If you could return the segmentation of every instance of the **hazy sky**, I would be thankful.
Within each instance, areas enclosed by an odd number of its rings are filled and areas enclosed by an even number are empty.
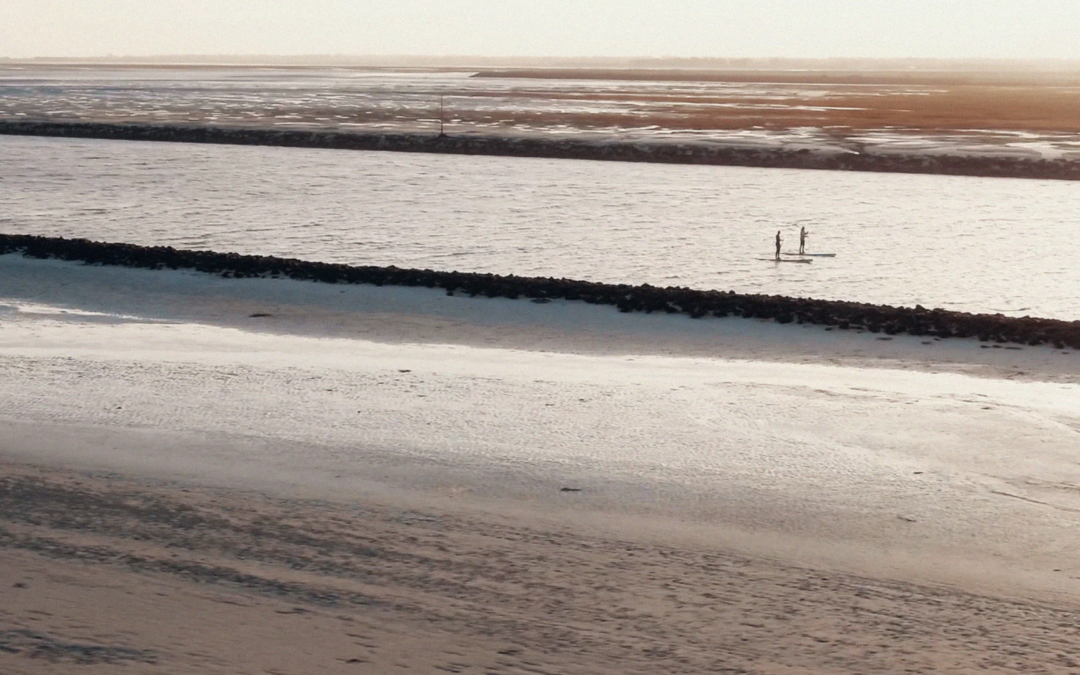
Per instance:
[[[190,54],[290,54],[545,56],[829,57],[1024,58],[1080,58],[1080,0],[370,0],[0,0],[0,57]]]

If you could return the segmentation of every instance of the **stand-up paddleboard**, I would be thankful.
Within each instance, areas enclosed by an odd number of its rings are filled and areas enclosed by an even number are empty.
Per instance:
[[[783,252],[782,255],[794,256],[817,257],[835,257],[837,253],[799,253]]]
[[[772,258],[762,258],[758,260],[767,261],[782,263],[811,263],[812,260],[805,258],[782,258],[778,259]]]

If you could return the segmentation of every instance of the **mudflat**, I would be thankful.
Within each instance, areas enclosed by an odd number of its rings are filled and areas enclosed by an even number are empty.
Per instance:
[[[428,68],[431,72],[472,70],[469,85],[448,85],[442,113],[450,134],[556,130],[560,135],[569,130],[733,131],[770,132],[816,129],[843,142],[850,133],[870,132],[933,137],[937,134],[968,136],[990,132],[1075,135],[1080,114],[1080,72],[1072,70],[998,67],[961,69],[833,68],[811,63],[794,69],[636,68],[533,67],[529,68],[462,67]],[[172,110],[166,101],[159,108],[117,109],[92,97],[71,110],[62,95],[44,100],[28,99],[13,102],[12,119],[49,119],[55,121],[173,123],[287,127],[298,123],[306,129],[356,128],[434,129],[430,102],[424,97],[392,106],[357,101],[341,110],[295,105],[266,107],[265,101],[242,102],[231,96],[226,107],[211,100],[198,109]],[[33,64],[44,73],[83,72],[70,64]],[[208,73],[221,66],[156,66],[159,73],[185,69]],[[295,66],[288,71],[302,77],[320,70]],[[495,80],[519,80],[514,86],[485,86]],[[354,66],[346,69],[361,74],[378,69]],[[127,66],[109,63],[106,67],[123,73]]]
[[[1075,180],[1080,176],[1075,121],[1080,115],[1080,75],[1070,70],[856,70],[832,69],[760,70],[553,68],[502,69],[498,68],[430,68],[422,88],[410,82],[412,71],[390,72],[401,80],[397,99],[377,88],[338,106],[278,99],[272,77],[265,91],[253,96],[209,85],[192,99],[179,87],[160,97],[115,105],[106,82],[101,93],[85,93],[81,70],[76,73],[78,88],[56,94],[47,88],[20,96],[0,125],[3,134],[425,152],[856,171],[874,171]],[[65,77],[65,66],[35,66],[53,77]],[[290,71],[301,79],[321,72],[302,68]],[[444,93],[433,99],[428,87],[436,81]],[[157,69],[156,75],[168,83],[171,69]],[[355,67],[361,76],[371,68]],[[268,77],[257,69],[251,77]]]
[[[637,110],[627,110],[625,114],[574,112],[580,126],[612,125],[632,127],[651,123],[668,129],[785,129],[815,127],[836,132],[880,130],[930,133],[984,131],[1075,132],[1080,105],[1080,74],[1072,72],[1006,71],[871,71],[827,70],[776,71],[765,70],[535,69],[481,71],[480,76],[531,79],[615,80],[628,83],[624,98],[650,102],[650,114],[643,119]],[[717,89],[674,88],[667,94],[633,92],[631,83],[644,81],[726,83],[734,85],[729,95],[717,95]],[[595,98],[609,98],[613,94],[607,88]],[[669,113],[660,109],[663,103],[672,105]],[[537,123],[543,116],[531,115],[530,122]]]

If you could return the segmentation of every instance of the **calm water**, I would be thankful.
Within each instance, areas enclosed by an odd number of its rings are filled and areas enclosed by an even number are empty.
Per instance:
[[[615,163],[579,161],[11,137],[0,137],[0,231],[295,257],[312,260],[693,287],[1074,319],[1080,319],[1080,187],[1069,182]],[[796,249],[800,224],[810,231],[808,251],[837,253],[803,265],[772,263],[773,237],[781,229],[787,251]]]

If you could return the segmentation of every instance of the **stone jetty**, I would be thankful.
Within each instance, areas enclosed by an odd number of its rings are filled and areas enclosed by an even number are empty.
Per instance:
[[[18,253],[33,258],[51,258],[95,264],[151,269],[187,269],[233,278],[263,277],[296,279],[331,284],[361,284],[439,288],[450,294],[539,301],[565,300],[612,306],[623,312],[681,314],[695,320],[710,317],[740,317],[775,321],[782,324],[798,323],[892,335],[904,334],[937,338],[969,338],[995,344],[1042,345],[1080,350],[1080,321],[970,313],[915,307],[911,308],[842,301],[737,293],[730,291],[604,283],[566,279],[370,266],[354,266],[276,257],[204,251],[13,234],[0,234],[0,254]]]

